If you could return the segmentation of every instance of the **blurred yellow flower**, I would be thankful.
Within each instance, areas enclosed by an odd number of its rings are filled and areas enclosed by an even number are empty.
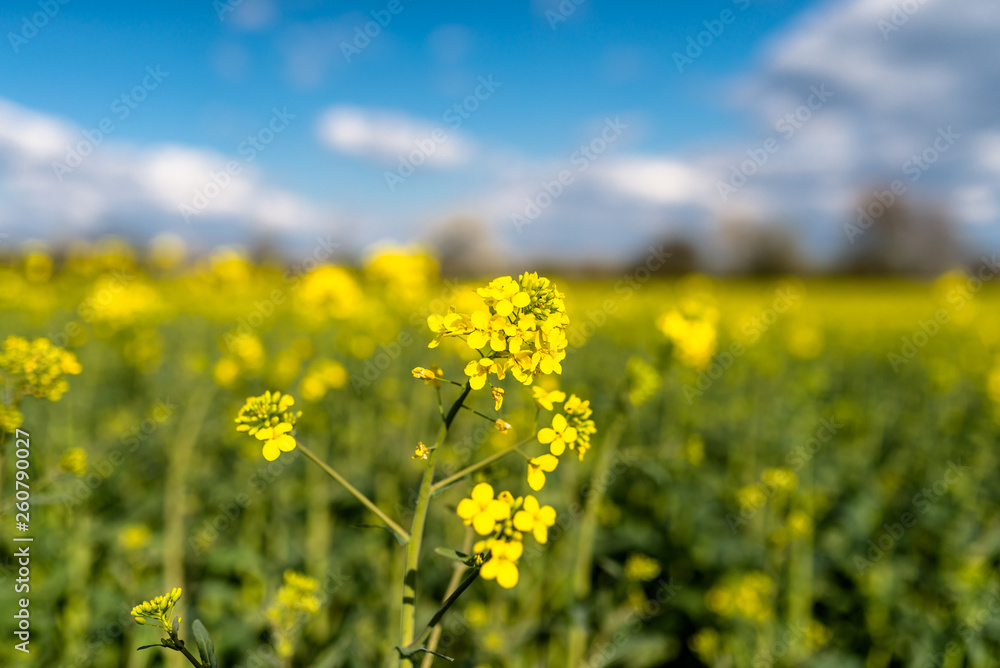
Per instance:
[[[68,450],[63,453],[60,458],[60,468],[78,477],[82,477],[86,474],[87,466],[87,456],[86,452],[83,448],[77,447]]]

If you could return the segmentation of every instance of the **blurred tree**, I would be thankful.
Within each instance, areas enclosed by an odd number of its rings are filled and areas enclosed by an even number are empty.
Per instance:
[[[861,200],[844,229],[849,245],[839,263],[841,270],[855,274],[880,275],[894,274],[935,275],[961,264],[963,253],[955,236],[952,221],[941,208],[930,206],[911,208],[902,199],[902,195],[894,195],[890,189],[874,188],[873,194]]]

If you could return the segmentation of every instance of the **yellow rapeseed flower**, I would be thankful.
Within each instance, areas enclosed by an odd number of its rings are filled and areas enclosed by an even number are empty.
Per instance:
[[[551,427],[545,427],[539,431],[537,437],[540,443],[550,445],[550,453],[556,456],[560,456],[565,450],[567,446],[571,446],[576,441],[577,435],[577,430],[573,427],[569,426],[565,416],[557,413],[553,417]]]
[[[534,491],[538,491],[542,489],[546,480],[545,473],[554,471],[558,464],[558,458],[550,454],[545,454],[529,460],[528,464],[527,477],[528,484]]]
[[[519,577],[517,562],[523,553],[523,543],[519,541],[510,541],[494,540],[489,543],[488,547],[492,553],[490,559],[483,564],[480,571],[480,576],[487,580],[495,579],[500,586],[506,589],[513,588],[517,584]]]
[[[548,528],[555,524],[556,512],[552,506],[541,506],[535,497],[528,494],[524,499],[522,507],[514,516],[513,521],[514,526],[518,531],[531,532],[536,541],[540,544],[547,543]]]
[[[494,499],[494,488],[489,484],[484,482],[476,485],[473,489],[470,498],[462,499],[457,508],[457,513],[463,520],[466,525],[471,525],[479,535],[488,535],[494,532],[496,522],[510,518],[510,505],[499,499]]]
[[[236,419],[237,431],[245,431],[264,443],[262,453],[268,461],[276,460],[282,451],[292,451],[297,443],[291,434],[295,423],[301,412],[293,412],[289,410],[294,403],[294,398],[290,395],[269,391],[257,397],[249,397]]]
[[[539,408],[543,408],[550,411],[554,409],[553,404],[563,402],[567,395],[561,391],[555,390],[548,392],[536,385],[533,389],[533,397],[536,404]]]

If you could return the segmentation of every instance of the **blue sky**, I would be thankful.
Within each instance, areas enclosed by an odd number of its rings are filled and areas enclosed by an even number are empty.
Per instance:
[[[0,119],[9,129],[0,142],[0,224],[14,236],[73,237],[113,231],[143,238],[167,231],[195,241],[240,242],[261,234],[290,243],[332,229],[352,248],[386,238],[408,241],[459,215],[477,219],[509,252],[623,254],[673,229],[718,242],[720,220],[791,223],[814,249],[842,245],[854,202],[872,184],[895,180],[908,156],[923,150],[942,127],[959,124],[958,139],[906,194],[917,202],[942,203],[975,239],[993,240],[999,211],[995,193],[1000,132],[983,88],[995,87],[998,26],[986,0],[910,0],[913,12],[899,10],[899,1],[776,2],[747,0],[701,3],[610,3],[539,0],[507,5],[407,0],[349,3],[257,0],[139,4],[38,0],[5,2],[0,9]],[[771,136],[779,149],[728,197],[719,186]],[[832,92],[789,137],[778,131],[780,119],[808,102],[812,87],[826,85]],[[248,161],[245,140],[266,131],[276,108],[292,117]],[[574,164],[577,148],[596,140],[609,122],[623,128],[600,153]],[[229,163],[239,166],[213,198],[199,198]],[[81,140],[94,146],[75,168],[58,171]],[[468,98],[475,106],[457,128],[446,111]],[[564,170],[571,178],[550,204],[542,192]],[[391,177],[408,155],[422,162],[402,181]],[[379,16],[385,22],[367,44],[354,38]],[[675,58],[700,37],[702,51],[679,67]],[[86,138],[104,121],[114,126],[98,143]],[[522,226],[532,203],[546,205]]]

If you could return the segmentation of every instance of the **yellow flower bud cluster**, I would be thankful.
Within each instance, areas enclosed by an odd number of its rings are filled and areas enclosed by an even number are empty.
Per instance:
[[[173,608],[182,594],[181,588],[174,588],[170,592],[156,597],[150,601],[146,601],[134,607],[130,612],[139,625],[148,625],[163,628],[169,635],[173,630],[173,621],[171,615]]]
[[[275,461],[282,451],[287,452],[295,449],[296,443],[291,434],[297,418],[301,416],[301,411],[295,412],[289,410],[296,400],[290,395],[267,391],[262,396],[248,397],[235,420],[238,431],[243,431],[263,442],[263,456],[269,461]]]
[[[500,586],[509,589],[517,584],[519,577],[517,563],[523,552],[523,533],[530,533],[539,544],[547,543],[548,528],[554,525],[557,512],[550,506],[541,506],[535,496],[515,497],[508,491],[503,491],[494,499],[494,488],[486,482],[475,485],[470,496],[459,503],[457,513],[466,525],[471,525],[478,535],[487,537],[475,543],[476,563],[481,566],[480,576],[488,580],[496,579]]]

